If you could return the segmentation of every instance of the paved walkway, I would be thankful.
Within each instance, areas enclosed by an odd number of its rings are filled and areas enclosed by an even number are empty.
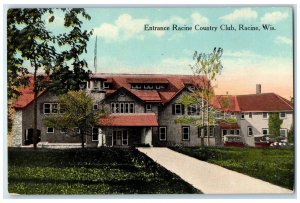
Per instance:
[[[167,148],[138,148],[138,150],[150,157],[150,158],[170,171],[178,175],[184,180],[192,185],[201,191],[205,194],[259,194],[292,193],[293,191],[280,187],[258,179],[250,177],[246,175],[229,170],[219,166],[202,161],[196,159],[182,154],[174,151]]]

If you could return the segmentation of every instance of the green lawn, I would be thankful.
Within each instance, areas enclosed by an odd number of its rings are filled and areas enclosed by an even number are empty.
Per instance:
[[[12,148],[8,150],[8,188],[10,193],[29,194],[131,194],[135,193],[142,194],[173,194],[202,193],[175,175],[155,163],[149,158],[135,149],[108,148],[90,149],[70,149],[66,150],[48,149],[38,149],[36,152],[31,149],[14,149]]]
[[[268,148],[264,149],[252,148],[218,148],[214,147],[206,148],[198,148],[178,147],[176,148],[170,148],[176,151],[183,153],[201,160],[216,164],[229,169],[254,177],[258,178],[289,189],[293,189],[294,181],[294,149],[290,148],[291,149],[280,149]]]

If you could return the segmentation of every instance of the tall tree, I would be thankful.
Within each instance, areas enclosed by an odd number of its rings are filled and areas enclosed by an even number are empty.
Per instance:
[[[269,133],[272,138],[276,138],[275,139],[280,137],[280,131],[281,125],[283,122],[283,120],[279,118],[279,113],[269,113],[268,125],[269,129]]]
[[[80,136],[81,144],[84,149],[85,136],[91,135],[91,131],[92,127],[96,125],[98,121],[101,116],[106,116],[108,111],[103,104],[96,113],[93,109],[93,100],[90,95],[86,95],[84,91],[80,90],[81,91],[69,91],[68,93],[60,95],[59,98],[60,109],[63,109],[63,111],[56,115],[52,115],[44,119],[44,124],[49,127],[64,129],[67,134],[75,136]]]
[[[204,133],[204,128],[206,128],[207,136],[207,145],[210,145],[209,134],[210,130],[210,126],[215,123],[215,115],[217,111],[209,105],[214,97],[214,89],[215,85],[213,84],[216,80],[216,76],[220,73],[223,68],[221,61],[221,57],[223,53],[223,48],[214,48],[213,52],[209,54],[203,53],[198,53],[196,50],[192,59],[196,62],[192,65],[190,65],[191,71],[192,69],[194,75],[201,84],[195,87],[191,94],[181,96],[181,101],[185,106],[196,105],[200,114],[200,121],[190,117],[190,118],[179,117],[175,122],[180,123],[188,122],[193,123],[198,127],[203,128],[201,129]],[[204,138],[201,136],[202,140]]]
[[[90,20],[90,16],[82,9],[77,8],[75,9],[61,9],[64,14],[64,28],[69,31],[63,34],[56,34],[49,31],[46,27],[46,23],[56,23],[54,9],[9,9],[7,15],[7,35],[8,75],[8,95],[13,96],[17,87],[21,85],[26,85],[27,80],[26,75],[30,71],[22,65],[27,61],[33,69],[34,94],[33,131],[33,137],[34,149],[37,145],[37,97],[39,92],[47,87],[57,92],[65,92],[69,89],[79,89],[78,84],[88,78],[89,72],[86,71],[87,65],[86,61],[79,58],[82,53],[87,52],[86,48],[88,40],[93,31],[81,31],[81,27],[82,23],[81,18]],[[44,82],[45,80],[44,75],[38,76],[38,71],[44,71],[48,78],[47,86]]]

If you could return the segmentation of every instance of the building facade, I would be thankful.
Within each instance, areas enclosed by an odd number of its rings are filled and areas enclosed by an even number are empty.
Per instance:
[[[215,125],[201,127],[189,124],[177,123],[178,117],[187,116],[199,121],[204,116],[197,105],[184,106],[180,101],[182,95],[191,93],[195,88],[204,87],[207,82],[206,77],[197,77],[189,75],[145,75],[123,74],[116,75],[108,74],[92,75],[84,87],[87,94],[94,99],[93,109],[97,111],[103,103],[110,109],[110,114],[106,117],[100,119],[98,125],[91,129],[90,136],[86,136],[86,145],[91,147],[108,146],[135,146],[139,145],[162,146],[191,146],[212,145],[223,145],[225,135],[234,135],[239,136],[245,145],[254,146],[256,136],[269,134],[268,127],[268,114],[278,112],[283,122],[281,129],[282,138],[286,139],[293,122],[293,105],[287,100],[273,93],[263,93],[259,91],[251,95],[218,95],[208,104],[217,112]],[[57,96],[45,91],[38,96],[38,132],[40,144],[71,143],[81,143],[78,135],[69,135],[62,129],[50,128],[43,125],[43,118],[56,114],[61,113],[60,105]],[[33,108],[33,92],[32,83],[27,87],[20,89],[21,94],[14,106],[16,111],[13,127],[14,146],[20,146],[31,144],[32,140]],[[219,103],[225,96],[229,101],[229,106],[224,107]],[[226,117],[236,119],[235,123],[227,123],[222,120]]]

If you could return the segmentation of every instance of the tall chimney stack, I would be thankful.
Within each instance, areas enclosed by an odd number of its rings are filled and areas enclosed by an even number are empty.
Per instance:
[[[261,94],[261,84],[256,84],[256,94]]]

